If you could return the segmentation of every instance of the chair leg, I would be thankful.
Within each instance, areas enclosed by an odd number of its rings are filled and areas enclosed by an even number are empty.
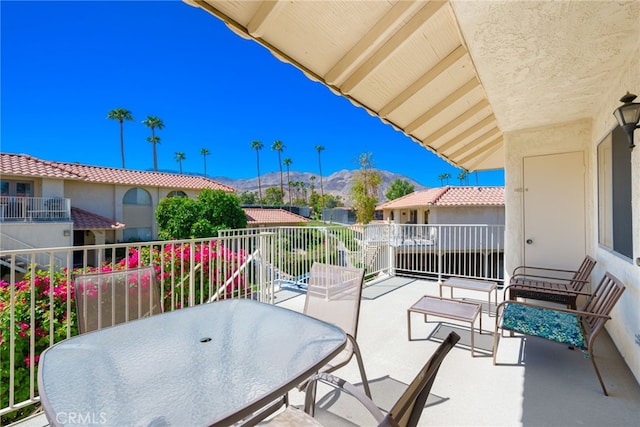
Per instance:
[[[589,356],[590,358],[595,371],[600,384],[605,396],[608,396],[608,393],[598,368],[596,364],[595,359],[593,352],[591,348],[589,348]]]
[[[370,399],[372,398],[368,382],[365,371],[364,366],[359,347],[355,339],[349,335],[347,335],[353,346],[355,356],[359,367],[360,373],[362,380],[365,393]]]

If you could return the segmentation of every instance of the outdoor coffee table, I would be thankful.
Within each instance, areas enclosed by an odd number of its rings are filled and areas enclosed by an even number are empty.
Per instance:
[[[50,425],[94,424],[112,426],[228,426],[240,421],[256,424],[246,418],[258,413],[262,416],[264,407],[276,409],[272,403],[282,401],[287,392],[302,383],[343,350],[346,344],[346,334],[340,328],[295,311],[247,299],[235,299],[205,304],[157,315],[84,334],[62,341],[43,352],[39,362],[38,383],[42,405]]]
[[[470,323],[471,337],[471,354],[474,358],[474,323],[481,311],[481,305],[477,303],[430,296],[424,296],[407,310],[408,336],[409,341],[412,341],[411,334],[411,312],[424,314],[425,322],[427,321],[427,315],[430,315]],[[480,315],[480,327],[479,332],[482,333],[482,318]]]
[[[491,281],[454,277],[450,277],[439,285],[439,294],[442,298],[442,287],[450,287],[450,298],[453,299],[453,289],[455,288],[475,291],[486,292],[488,297],[488,302],[487,311],[490,316],[491,310],[491,291],[495,293],[494,299],[497,306],[497,282]]]

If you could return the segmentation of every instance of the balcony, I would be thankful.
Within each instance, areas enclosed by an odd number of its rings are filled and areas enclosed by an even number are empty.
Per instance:
[[[23,197],[11,196],[0,196],[0,222],[33,222],[70,221],[71,215],[70,199],[60,198]]]
[[[416,314],[412,321],[413,342],[407,340],[407,308],[422,296],[438,294],[437,280],[453,275],[500,281],[501,241],[481,242],[481,236],[500,236],[502,231],[480,226],[409,226],[373,225],[365,227],[286,227],[270,229],[229,231],[214,240],[193,240],[0,252],[0,256],[8,266],[19,256],[34,259],[41,255],[73,260],[73,252],[84,252],[83,260],[97,259],[99,265],[126,269],[152,261],[158,266],[165,303],[165,311],[240,295],[302,311],[305,291],[279,285],[303,275],[314,261],[366,267],[367,281],[363,293],[358,338],[375,402],[387,411],[442,339],[452,328],[463,337],[445,361],[437,378],[420,425],[505,425],[634,425],[640,405],[640,387],[606,333],[600,337],[595,349],[599,365],[611,396],[603,396],[590,362],[578,351],[572,351],[560,345],[533,338],[504,338],[500,341],[499,366],[492,364],[493,316],[487,309],[485,295],[456,289],[455,297],[483,301],[483,334],[475,334],[476,357],[471,358],[469,325],[430,317],[426,324]],[[67,269],[52,268],[26,280],[29,285],[13,291],[12,300],[25,297],[27,314],[14,305],[4,306],[2,353],[0,359],[9,376],[3,378],[1,414],[5,416],[19,410],[30,411],[38,406],[38,394],[35,386],[36,364],[27,367],[24,356],[8,350],[15,349],[22,332],[43,327],[35,317],[29,316],[30,289],[49,289],[45,302],[53,311],[62,310],[64,317],[70,317],[74,310],[71,299],[58,284],[72,279],[70,263]],[[372,420],[345,396],[337,396],[321,386],[318,396],[318,416],[325,425],[372,425]],[[73,325],[66,324],[63,329],[39,335],[46,347],[75,333]],[[355,383],[361,380],[354,361],[336,373]],[[22,278],[11,270],[4,278],[8,283],[3,290],[12,289]],[[36,342],[29,342],[27,359],[40,353]],[[293,405],[302,404],[302,394],[294,390],[289,396]],[[43,415],[36,415],[27,425],[47,425]],[[393,245],[399,240],[398,230],[403,240],[412,240],[415,251],[409,251],[407,244]],[[411,238],[411,234],[419,231],[422,238]],[[17,393],[20,385],[27,393]],[[85,255],[94,250],[96,257]]]

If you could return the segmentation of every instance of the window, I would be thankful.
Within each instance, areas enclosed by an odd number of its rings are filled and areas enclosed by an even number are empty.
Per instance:
[[[125,242],[152,241],[152,232],[150,227],[138,227],[136,228],[125,228],[123,231],[123,239]]]
[[[182,191],[176,190],[175,190],[168,193],[167,198],[176,197],[187,197],[187,194]]]
[[[8,181],[2,180],[0,186],[1,195],[6,196],[33,197],[33,183],[31,182]]]
[[[145,190],[140,188],[134,188],[127,191],[124,196],[123,200],[123,204],[134,205],[140,205],[151,206],[151,197],[149,193]]]
[[[633,258],[632,211],[631,164],[631,154],[626,135],[621,127],[617,126],[599,145],[597,150],[598,172],[598,237],[600,245],[631,259]]]

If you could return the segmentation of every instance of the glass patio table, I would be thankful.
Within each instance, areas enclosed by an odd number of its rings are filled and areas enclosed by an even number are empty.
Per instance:
[[[301,383],[341,351],[346,343],[346,335],[340,328],[291,310],[251,300],[239,299],[205,304],[133,321],[71,338],[54,345],[42,353],[39,363],[38,384],[41,401],[47,418],[53,426],[87,424],[118,426],[164,426],[229,425],[243,420],[283,397],[290,390]]]

